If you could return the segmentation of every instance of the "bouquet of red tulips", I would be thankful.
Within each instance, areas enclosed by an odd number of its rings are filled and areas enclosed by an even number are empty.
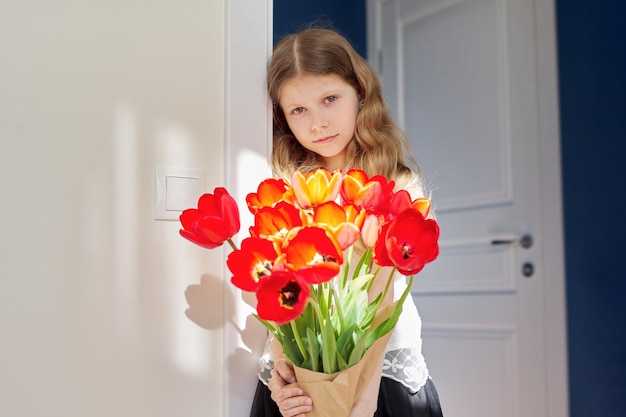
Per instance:
[[[382,355],[388,338],[400,315],[404,299],[408,296],[413,278],[425,265],[437,257],[439,228],[435,220],[428,217],[431,202],[423,197],[413,201],[406,190],[393,191],[395,183],[382,176],[369,177],[364,171],[354,169],[347,172],[319,170],[310,173],[294,172],[290,182],[280,179],[266,179],[246,199],[248,208],[254,216],[254,223],[239,249],[231,239],[240,229],[239,211],[235,201],[224,188],[216,188],[214,193],[201,195],[197,208],[186,209],[180,216],[182,237],[210,250],[228,242],[233,249],[227,259],[232,283],[242,290],[255,292],[257,300],[256,316],[279,341],[286,357],[295,367],[299,383],[315,403],[314,415],[348,415],[351,407],[373,372],[376,361],[363,360],[365,355]],[[383,309],[383,302],[397,271],[409,277],[408,287],[395,303]],[[381,267],[392,267],[384,290],[374,298],[368,292]],[[339,386],[328,385],[321,394],[304,380],[319,380],[321,375],[322,385],[337,382]],[[352,265],[353,252],[360,255]],[[328,405],[330,411],[324,411],[322,405]]]

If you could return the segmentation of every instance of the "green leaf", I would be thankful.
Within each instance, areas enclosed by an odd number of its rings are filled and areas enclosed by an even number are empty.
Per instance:
[[[344,315],[344,310],[343,312],[344,306],[343,301],[339,294],[335,289],[331,288],[331,295],[334,300],[335,313],[332,317],[332,324],[337,331],[338,334],[340,334],[346,326]]]
[[[311,328],[307,328],[307,339],[308,351],[311,359],[310,363],[311,367],[308,369],[318,372],[320,371],[319,366],[319,343],[316,335]]]
[[[364,290],[368,285],[370,280],[374,279],[374,274],[364,274],[354,278],[350,283],[347,293],[350,294]]]
[[[294,342],[295,342],[302,356],[305,361],[307,358],[307,353],[301,339],[301,336],[303,332],[298,328],[303,326],[302,325],[299,320],[293,320],[289,323],[291,330],[292,328]]]
[[[350,353],[354,346],[355,335],[357,335],[360,333],[357,325],[355,323],[339,335],[336,343],[338,352],[345,354],[345,360],[349,359],[348,358]]]
[[[354,365],[359,362],[362,358],[364,354],[365,350],[365,344],[366,338],[364,337],[360,337],[362,338],[359,338],[351,353],[348,361],[348,365],[349,367]]]
[[[337,348],[334,330],[329,320],[327,320],[323,330],[322,339],[322,360],[323,368],[325,373],[331,373],[336,372],[336,356]]]
[[[371,248],[367,248],[360,258],[354,270],[353,279],[360,276],[370,273],[370,266],[372,262],[372,252],[373,252]]]
[[[340,371],[348,368],[348,364],[341,354],[341,353],[338,349],[336,357],[337,359],[337,371]]]
[[[407,286],[400,298],[396,301],[396,305],[390,317],[383,321],[370,332],[367,336],[367,340],[365,346],[366,350],[370,346],[377,340],[389,332],[392,331],[396,324],[402,311],[403,305],[406,298],[410,292],[414,277],[415,276],[411,275],[407,284]]]
[[[307,304],[300,316],[296,319],[299,323],[297,324],[302,324],[305,328],[304,324],[313,322],[313,310],[310,304]],[[304,333],[304,327],[302,330]]]
[[[367,307],[363,318],[359,325],[361,329],[365,329],[370,326],[375,316],[382,301],[383,294],[381,292]]]
[[[283,352],[289,361],[298,366],[301,366],[305,359],[296,343],[293,332],[290,325],[286,324],[287,325],[281,325],[280,328],[283,334],[283,340],[281,344]]]

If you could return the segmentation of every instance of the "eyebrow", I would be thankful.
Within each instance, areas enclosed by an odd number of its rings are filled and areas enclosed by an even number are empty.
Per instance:
[[[341,94],[341,88],[339,87],[335,87],[331,89],[323,90],[324,92],[318,95],[320,96],[318,97],[325,98],[329,96],[336,96]],[[279,98],[278,102],[281,108],[286,109],[284,108],[289,108],[306,107],[300,104],[281,104],[280,100]]]

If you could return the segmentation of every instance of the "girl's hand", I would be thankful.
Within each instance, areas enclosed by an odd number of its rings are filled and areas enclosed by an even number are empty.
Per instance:
[[[312,401],[308,396],[304,395],[304,391],[296,384],[295,374],[292,368],[284,358],[280,358],[275,361],[273,374],[269,382],[268,387],[271,392],[271,397],[276,403],[283,417],[305,417],[305,413],[312,411]]]
[[[377,409],[380,384],[380,375],[374,375],[374,376],[357,399],[350,412],[349,417],[373,417]]]

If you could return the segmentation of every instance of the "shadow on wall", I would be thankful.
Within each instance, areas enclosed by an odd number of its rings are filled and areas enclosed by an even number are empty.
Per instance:
[[[200,284],[193,284],[188,286],[185,292],[185,297],[189,307],[185,312],[186,317],[199,326],[208,330],[215,330],[223,327],[227,324],[230,324],[236,328],[243,340],[245,330],[238,327],[234,320],[235,314],[233,307],[235,294],[233,292],[233,286],[228,285],[228,292],[224,292],[224,281],[220,278],[209,274],[205,274],[201,277]],[[250,292],[242,292],[241,298],[250,307],[255,308],[256,304],[254,293]],[[223,304],[228,306],[228,311],[224,312],[223,320],[221,315],[215,315],[212,307]],[[256,323],[256,318],[250,316],[255,321]]]
[[[227,322],[232,322],[234,315],[231,307],[229,311],[225,311],[223,316],[212,311],[212,307],[224,304],[230,307],[233,305],[233,295],[230,291],[226,295],[224,289],[223,280],[217,277],[205,273],[201,278],[200,284],[193,284],[188,286],[185,292],[185,297],[189,307],[185,312],[186,317],[199,326],[208,330],[222,329]],[[223,296],[227,296],[231,298],[224,301]]]
[[[228,291],[224,290],[224,280],[218,277],[209,274],[205,274],[201,277],[200,284],[190,284],[185,291],[185,297],[189,308],[184,312],[187,318],[200,327],[209,330],[215,330],[223,328],[229,325],[237,331],[243,343],[249,350],[237,348],[234,354],[230,355],[228,359],[230,369],[240,368],[242,364],[257,363],[260,354],[259,349],[258,330],[253,328],[261,325],[254,316],[249,315],[246,320],[244,328],[240,328],[235,320],[234,301],[235,295],[231,286],[227,285]],[[253,307],[257,304],[252,292],[243,292],[241,297],[246,304]],[[215,314],[214,307],[217,305],[224,305],[228,306],[223,315]]]

